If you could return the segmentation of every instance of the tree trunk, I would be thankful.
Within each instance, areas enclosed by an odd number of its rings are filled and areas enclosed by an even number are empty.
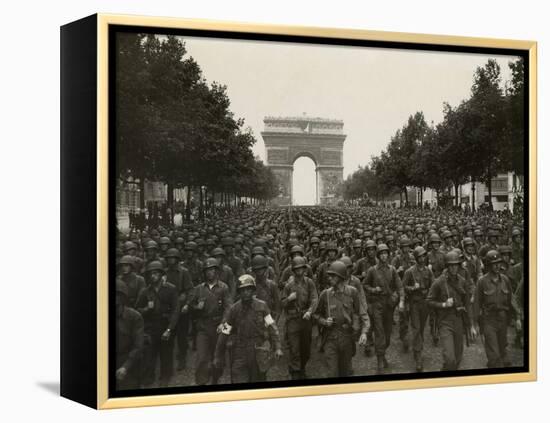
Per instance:
[[[458,192],[459,186],[458,184],[454,184],[455,196],[455,206],[459,207],[459,203]]]
[[[475,182],[472,177],[471,180],[471,185],[472,199],[471,206],[472,212],[475,212],[476,208],[475,194],[476,189],[475,186]]]
[[[167,207],[170,207],[168,208],[173,209],[174,201],[174,183],[172,182],[168,182],[167,185]]]
[[[190,205],[191,197],[191,191],[192,187],[188,185],[187,188],[186,208],[186,221],[189,222],[190,222],[191,218],[191,209]]]
[[[143,177],[139,177],[139,187],[140,191],[139,206],[141,210],[145,209],[145,178]]]
[[[202,221],[204,221],[204,214],[203,195],[203,190],[202,186],[199,186],[199,219]]]
[[[487,171],[487,182],[489,201],[489,210],[492,211],[493,211],[492,195],[492,177],[491,168],[492,167],[488,166]]]
[[[406,187],[404,188],[405,200],[405,204],[408,208],[409,203],[408,198],[408,192]]]
[[[420,208],[422,209],[424,208],[424,204],[423,197],[424,188],[421,187],[420,190]]]

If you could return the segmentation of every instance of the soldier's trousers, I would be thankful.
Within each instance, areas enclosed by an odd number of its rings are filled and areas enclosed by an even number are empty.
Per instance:
[[[367,333],[367,342],[365,347],[368,349],[372,348],[374,345],[374,324],[372,323],[374,320],[373,314],[372,314],[370,302],[367,308],[367,313],[369,318],[369,322],[371,322]]]
[[[307,362],[309,361],[310,356],[312,332],[312,324],[310,320],[301,319],[301,316],[287,320],[286,329],[286,333],[289,350],[289,370],[292,377],[303,376]]]
[[[399,334],[400,340],[404,342],[407,341],[407,338],[409,330],[409,311],[406,307],[404,311],[398,311],[399,319]]]
[[[167,383],[173,374],[174,368],[174,354],[175,336],[171,335],[167,342],[161,339],[163,331],[154,331],[149,334],[150,344],[144,349],[144,364],[146,365],[144,378],[147,383],[152,383],[155,379],[157,360],[160,360],[160,380]]]
[[[443,359],[443,366],[442,370],[455,370],[459,367],[463,354],[463,345],[464,341],[463,337],[464,331],[462,317],[457,313],[447,314],[439,323],[440,344],[442,349]]]
[[[507,327],[508,320],[507,313],[503,311],[484,316],[482,320],[482,329],[484,337],[484,345],[488,361],[487,366],[491,368],[503,367],[507,360],[507,354],[506,350],[507,346]]]
[[[197,336],[196,341],[197,353],[196,355],[197,359],[195,375],[195,381],[197,385],[205,385],[212,381],[212,384],[217,384],[223,370],[217,369],[213,366],[213,360],[218,336],[217,331],[218,322],[214,321],[205,321],[201,319],[197,319]]]
[[[244,383],[265,381],[266,374],[259,371],[256,355],[254,343],[250,343],[245,345],[234,345],[231,349],[229,353],[231,364],[230,362],[231,376],[231,383]]]
[[[324,348],[325,359],[328,367],[328,377],[346,377],[351,375],[351,366],[355,343],[355,338],[351,335],[343,333],[334,328],[327,336]]]
[[[385,351],[390,345],[393,321],[394,305],[392,305],[389,300],[379,300],[372,303],[370,307],[373,319],[371,324],[374,328],[375,346],[376,355],[381,356],[385,355]]]
[[[188,313],[184,314],[181,314],[176,328],[177,341],[178,349],[178,361],[185,362],[187,355],[189,339],[190,318]]]
[[[410,319],[412,331],[412,341],[413,351],[417,352],[421,352],[423,348],[424,338],[424,333],[425,327],[428,317],[429,311],[430,311],[426,301],[421,299],[420,301],[410,302]]]

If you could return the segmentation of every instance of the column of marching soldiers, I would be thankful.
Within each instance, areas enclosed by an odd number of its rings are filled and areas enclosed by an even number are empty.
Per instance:
[[[403,355],[412,352],[417,373],[423,370],[423,349],[425,333],[442,352],[443,370],[457,370],[461,363],[464,346],[482,340],[489,369],[512,365],[507,355],[509,330],[517,348],[523,348],[523,221],[514,220],[509,214],[490,213],[467,215],[457,212],[372,208],[325,208],[317,207],[286,210],[278,208],[248,208],[214,220],[177,227],[160,227],[118,235],[116,293],[116,389],[132,389],[155,386],[169,386],[174,375],[192,363],[196,385],[217,384],[227,368],[231,383],[266,381],[267,371],[285,355],[290,379],[307,379],[306,368],[312,348],[318,348],[324,360],[325,377],[343,377],[353,375],[352,360],[359,346],[365,357],[376,356],[376,373],[385,373],[392,365],[386,355],[394,325],[398,331]],[[194,361],[189,359],[188,350],[196,350]]]

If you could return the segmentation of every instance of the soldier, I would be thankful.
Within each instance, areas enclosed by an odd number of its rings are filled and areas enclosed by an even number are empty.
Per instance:
[[[367,240],[365,247],[366,254],[365,257],[359,260],[356,266],[355,275],[358,276],[363,284],[365,283],[366,276],[369,269],[377,264],[376,253],[377,248],[376,243],[372,240]],[[374,324],[370,324],[367,334],[367,343],[366,341],[364,352],[366,356],[370,356],[373,348],[374,348]],[[364,291],[367,304],[367,311],[370,322],[373,322],[373,317],[370,305],[372,301],[372,296],[365,288]]]
[[[306,255],[306,257],[309,263],[313,263],[316,259],[320,257],[320,252],[319,248],[320,244],[320,240],[317,236],[313,236],[310,240],[310,249]]]
[[[498,251],[498,247],[497,243],[499,238],[499,232],[493,229],[492,229],[488,231],[488,242],[479,249],[478,254],[482,258],[486,257],[487,252],[491,250],[493,250]]]
[[[451,252],[454,248],[453,241],[454,243],[452,232],[448,230],[444,230],[441,237],[443,240],[443,244],[440,249],[442,253],[446,254],[447,253]]]
[[[316,283],[317,289],[320,292],[330,286],[327,272],[329,267],[331,263],[337,259],[338,253],[338,248],[335,243],[331,242],[326,245],[326,261],[321,264],[318,269],[317,279]]]
[[[204,282],[196,286],[190,294],[187,305],[196,315],[197,337],[197,361],[195,375],[196,385],[205,385],[210,382],[216,386],[221,375],[220,369],[213,366],[213,362],[218,333],[222,330],[224,317],[228,314],[232,301],[229,287],[219,279],[219,261],[213,257],[206,260],[204,266]]]
[[[178,348],[178,363],[177,370],[183,370],[186,366],[186,361],[188,345],[188,336],[190,324],[190,316],[185,306],[186,301],[189,294],[193,288],[190,272],[184,267],[179,265],[180,259],[180,253],[178,249],[174,248],[169,248],[164,256],[167,263],[166,276],[166,280],[170,283],[175,286],[179,296],[180,309],[180,313],[176,329],[176,333]]]
[[[410,250],[410,240],[405,234],[400,240],[400,254],[393,259],[391,265],[395,267],[398,275],[402,279],[406,270],[415,265],[415,260]],[[405,305],[404,310],[399,312],[399,336],[402,343],[403,352],[408,352],[409,346],[408,334],[409,324],[408,302],[406,300]],[[407,297],[404,298],[407,300]]]
[[[240,277],[238,289],[240,300],[232,305],[217,341],[214,363],[214,367],[218,369],[222,367],[226,346],[229,346],[231,383],[240,383],[261,382],[266,380],[266,374],[271,364],[271,355],[273,349],[275,358],[280,359],[283,355],[277,325],[266,303],[255,296],[256,286],[254,278],[250,275],[245,274]]]
[[[274,319],[277,321],[281,313],[280,295],[277,284],[273,281],[267,278],[268,262],[266,257],[257,254],[252,260],[251,264],[252,274],[255,279],[255,294],[257,298],[265,302],[268,306]]]
[[[279,280],[279,285],[284,286],[291,277],[293,272],[292,266],[292,262],[285,268]],[[290,259],[293,260],[296,257],[304,257],[304,252],[303,247],[299,245],[296,245],[291,248],[290,255]],[[313,273],[311,267],[306,261],[306,270],[305,275],[309,278],[313,278]]]
[[[141,291],[136,302],[136,308],[144,317],[145,331],[150,343],[146,351],[145,366],[146,364],[144,385],[152,384],[155,379],[155,370],[157,358],[160,358],[160,387],[167,386],[173,374],[174,331],[178,322],[180,309],[179,308],[178,294],[175,286],[166,281],[164,268],[159,261],[151,261],[146,268],[146,274],[148,286]]]
[[[143,329],[144,325],[142,315],[135,310],[127,306],[128,294],[127,286],[120,280],[116,280],[116,374],[116,390],[136,389],[140,388],[140,363],[143,346]]]
[[[341,262],[345,264],[346,268],[346,275],[345,284],[352,286],[358,291],[359,298],[362,306],[366,313],[367,310],[367,305],[363,287],[361,281],[357,277],[353,275],[353,269],[354,267],[350,257],[345,256],[340,259]]]
[[[231,298],[235,299],[236,293],[236,283],[235,276],[232,269],[225,262],[226,254],[224,250],[220,248],[214,248],[211,253],[213,257],[217,259],[219,263],[219,269],[218,278],[228,286],[230,290]]]
[[[352,245],[353,249],[353,253],[350,257],[352,261],[354,264],[359,260],[362,258],[362,241],[361,239],[358,239],[354,240]]]
[[[164,258],[160,257],[158,250],[158,245],[156,241],[152,240],[146,242],[145,247],[145,260],[143,266],[143,271],[146,272],[146,267],[152,262],[156,261],[160,262],[163,268],[164,268],[166,264]]]
[[[243,274],[244,274],[244,270],[242,261],[237,257],[235,255],[235,244],[234,239],[230,237],[225,237],[227,238],[222,239],[222,246],[225,252],[225,256],[224,260],[227,264],[232,270],[234,277],[237,278]]]
[[[512,243],[512,252],[511,263],[512,265],[522,263],[523,261],[524,252],[523,241],[521,236],[521,232],[518,228],[514,228],[511,233]]]
[[[479,281],[475,291],[474,302],[474,321],[479,322],[484,339],[485,351],[488,359],[487,368],[494,368],[507,366],[511,364],[507,356],[507,328],[511,319],[515,317],[516,329],[521,331],[521,322],[519,310],[517,309],[510,281],[501,271],[502,259],[496,250],[489,250],[485,258],[489,271]]]
[[[131,256],[134,261],[133,271],[140,275],[143,271],[143,259],[137,255],[137,245],[131,241],[126,241],[123,246],[123,251],[124,255]]]
[[[445,269],[445,254],[440,250],[441,240],[438,234],[435,233],[430,236],[428,245],[430,249],[428,253],[428,267],[434,275],[434,279],[437,279],[442,274]],[[430,329],[433,345],[437,345],[439,341],[438,327],[435,321],[436,317],[435,310],[431,309],[429,317]]]
[[[377,357],[377,371],[380,373],[389,366],[385,353],[390,344],[393,321],[393,315],[396,304],[399,304],[399,310],[404,311],[404,292],[402,284],[395,268],[388,263],[390,250],[386,244],[378,244],[377,251],[378,264],[369,269],[364,284],[365,290],[372,300],[370,306],[373,319],[375,343],[375,349]]]
[[[121,258],[119,262],[120,272],[118,278],[124,282],[127,287],[127,295],[126,304],[130,307],[135,307],[135,306],[139,292],[145,287],[145,281],[143,277],[139,275],[138,276],[134,270],[136,262],[132,256],[126,255]]]
[[[289,371],[290,375],[293,380],[302,379],[306,378],[305,368],[310,356],[312,331],[311,316],[317,304],[318,297],[316,289],[313,281],[305,276],[306,264],[304,257],[297,257],[293,259],[292,265],[294,275],[284,287],[282,295],[282,306],[285,312],[286,320],[286,326],[285,331],[289,347]]]
[[[408,298],[410,318],[412,330],[413,348],[416,370],[420,372],[423,368],[422,354],[424,338],[424,330],[429,312],[429,308],[426,299],[429,290],[434,280],[433,272],[426,266],[427,260],[427,251],[421,246],[417,246],[414,251],[414,256],[417,263],[405,271],[403,282],[404,290]]]
[[[512,288],[513,292],[515,292],[523,275],[523,267],[521,262],[516,265],[511,265],[513,251],[511,246],[507,245],[500,245],[498,251],[498,252],[502,261],[501,264],[501,272],[509,278]]]
[[[166,253],[170,247],[171,243],[170,239],[166,236],[162,236],[159,241],[158,243],[160,249],[158,253],[160,257],[164,258],[166,254]]]
[[[256,246],[252,248],[251,260],[254,260],[255,257],[260,256],[264,257],[267,261],[268,265],[266,277],[271,280],[277,283],[276,278],[276,273],[274,267],[274,260],[266,255],[265,248],[261,246]],[[251,273],[253,268],[248,268],[246,273]],[[283,285],[281,289],[285,286]]]
[[[364,345],[367,339],[368,321],[366,311],[361,302],[357,289],[346,283],[348,273],[345,264],[340,261],[334,261],[327,271],[330,279],[331,287],[324,290],[320,295],[319,302],[314,315],[315,320],[323,327],[323,340],[325,357],[328,367],[328,377],[345,377],[351,374],[351,364],[355,349],[356,334],[360,333],[359,344]]]
[[[193,285],[197,285],[203,281],[202,268],[203,266],[201,261],[197,257],[197,244],[192,241],[185,243],[184,250],[184,259],[182,263],[185,268],[190,272]]]
[[[477,282],[482,275],[482,271],[483,267],[482,262],[479,258],[475,253],[475,244],[472,238],[465,237],[462,242],[464,253],[465,266],[469,273],[475,287],[477,284]]]
[[[427,299],[429,306],[436,310],[436,324],[438,325],[443,357],[443,370],[458,370],[463,354],[464,331],[469,336],[475,337],[477,333],[475,329],[471,324],[471,307],[464,278],[457,273],[461,262],[458,255],[454,252],[448,252],[445,257],[447,271],[437,278],[430,288]]]

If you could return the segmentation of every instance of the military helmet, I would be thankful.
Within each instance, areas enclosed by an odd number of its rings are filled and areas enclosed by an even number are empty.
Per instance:
[[[259,255],[265,255],[265,251],[263,247],[259,246],[254,246],[251,253],[252,256]]]
[[[494,237],[498,237],[499,236],[499,232],[495,230],[489,230],[488,233],[488,238]]]
[[[256,287],[256,283],[254,277],[248,274],[242,274],[238,279],[238,286],[237,288],[238,290],[249,287]]]
[[[295,245],[291,248],[290,252],[291,254],[300,253],[302,255],[304,255],[304,251],[302,246],[300,245]]]
[[[362,246],[362,241],[361,239],[357,239],[353,241],[353,248],[361,248]]]
[[[329,242],[326,246],[326,251],[333,251],[338,252],[338,248],[335,242]]]
[[[353,267],[353,263],[350,257],[347,256],[344,256],[338,260],[345,264],[347,268],[352,267]]]
[[[469,237],[465,237],[462,242],[463,246],[465,247],[469,245],[474,245],[474,243],[473,239]]]
[[[377,246],[377,256],[378,256],[383,252],[385,251],[389,253],[389,248],[386,244],[382,243]]]
[[[376,243],[372,240],[368,239],[365,245],[365,249],[373,248],[376,249],[377,247]]]
[[[221,248],[217,247],[212,250],[211,255],[215,257],[218,256],[224,256],[226,255],[225,251]]]
[[[512,231],[511,235],[512,237],[516,236],[520,236],[521,235],[521,231],[519,229],[515,228]]]
[[[409,246],[410,246],[411,242],[409,238],[407,236],[403,236],[402,238],[401,236],[399,243],[400,247]]]
[[[419,259],[418,258],[427,254],[427,251],[421,246],[417,246],[414,250],[414,255],[415,259]]]
[[[489,250],[486,254],[485,258],[486,264],[493,264],[502,262],[502,259],[498,251],[494,250]]]
[[[449,251],[445,256],[445,264],[447,265],[456,264],[460,264],[461,262],[459,256],[459,254],[454,251]]]
[[[313,236],[310,240],[310,244],[320,243],[320,239],[316,236]]]
[[[301,257],[296,257],[292,259],[292,270],[299,268],[307,267],[306,261],[305,258]]]
[[[145,248],[146,250],[151,249],[158,249],[158,246],[156,242],[152,240],[150,240],[145,244]]]
[[[327,274],[331,275],[335,275],[341,278],[342,279],[346,279],[347,275],[347,267],[345,263],[339,260],[337,260],[332,263],[331,264],[327,272]]]
[[[450,237],[452,237],[452,232],[448,230],[444,230],[446,231],[443,231],[441,238],[445,240],[446,239]]]
[[[344,237],[345,239],[352,238],[351,234],[347,232],[344,234]]]
[[[116,293],[121,293],[128,297],[128,288],[126,284],[120,279],[116,279]]]
[[[435,233],[431,235],[429,241],[430,244],[435,242],[440,243],[441,243],[441,239],[438,234]]]
[[[251,259],[251,266],[252,270],[256,270],[263,269],[268,267],[268,261],[266,257],[262,255],[257,255]]]
[[[460,260],[463,260],[464,258],[464,256],[462,250],[458,248],[453,248],[452,251],[456,253],[457,254],[458,254]]]
[[[169,248],[166,253],[165,256],[165,258],[175,258],[179,259],[181,256],[179,250],[175,248]]]
[[[223,246],[234,246],[235,244],[235,242],[233,238],[229,237],[226,237],[221,240],[222,247]]]
[[[155,261],[151,261],[146,267],[146,271],[147,273],[155,270],[162,271],[160,272],[165,273],[164,267],[160,261],[154,260]]]
[[[184,249],[187,251],[194,251],[196,250],[198,245],[197,244],[196,242],[191,241],[186,243]]]
[[[159,239],[159,244],[162,245],[169,245],[171,242],[169,238],[165,236],[164,236]]]
[[[207,258],[203,266],[203,270],[206,270],[210,268],[215,268],[219,269],[219,260],[213,257],[209,257],[211,258]]]
[[[133,266],[134,266],[135,262],[134,257],[128,255],[125,255],[119,260],[118,264],[123,265],[123,264],[127,264]]]
[[[126,241],[123,246],[123,251],[126,252],[131,251],[129,250],[136,249],[137,251],[137,247],[135,243],[131,241]]]
[[[502,245],[498,247],[498,251],[500,255],[507,254],[512,254],[512,247],[509,245]]]

